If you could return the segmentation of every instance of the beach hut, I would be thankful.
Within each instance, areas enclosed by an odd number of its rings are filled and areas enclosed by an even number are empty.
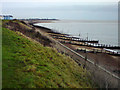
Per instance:
[[[13,20],[13,16],[11,15],[0,15],[0,19],[5,20]]]
[[[0,16],[0,20],[4,19],[3,18],[1,14]]]
[[[10,20],[10,19],[8,15],[3,15],[3,19],[6,20]]]
[[[12,20],[13,18],[13,16],[11,15],[9,15],[9,20]]]

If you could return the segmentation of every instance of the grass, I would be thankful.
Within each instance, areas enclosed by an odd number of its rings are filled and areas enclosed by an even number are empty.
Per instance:
[[[5,88],[49,88],[89,88],[94,87],[94,83],[90,80],[89,75],[89,73],[81,67],[76,64],[71,58],[67,57],[66,56],[59,53],[54,49],[49,47],[44,47],[40,44],[30,39],[28,39],[24,36],[19,33],[20,32],[15,32],[5,28],[3,28],[2,33],[2,63],[3,61],[2,68],[2,87]]]
[[[24,24],[18,20],[15,20],[11,22],[17,23],[22,26],[26,28],[27,29],[32,29],[32,28]]]

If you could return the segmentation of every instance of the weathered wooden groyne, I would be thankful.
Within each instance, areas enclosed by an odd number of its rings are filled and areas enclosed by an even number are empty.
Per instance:
[[[97,48],[101,48],[114,49],[120,49],[120,46],[116,46],[103,44],[99,44],[99,40],[90,40],[89,38],[89,40],[81,38],[71,36],[67,34],[59,34],[61,33],[57,34],[54,32],[50,33],[50,34],[53,38],[58,39],[65,40],[60,42],[65,43],[67,43],[75,45],[84,46],[93,47]],[[84,43],[74,43],[76,42],[82,42]],[[73,42],[74,40],[75,42]]]
[[[105,53],[110,55],[119,56],[120,56],[120,53],[116,51],[112,50],[102,49],[92,49],[88,50],[83,48],[77,48],[75,51],[79,53],[80,52],[82,52],[87,53],[85,52],[90,53]]]
[[[70,41],[59,41],[62,43],[70,44],[74,45],[83,46],[93,47],[97,48],[101,48],[114,49],[120,49],[120,46],[115,46],[102,44],[90,43],[78,43]]]
[[[68,37],[62,36],[60,37],[52,37],[58,39],[73,41],[82,42],[97,43],[100,41],[96,40],[89,40],[80,38],[74,37]]]

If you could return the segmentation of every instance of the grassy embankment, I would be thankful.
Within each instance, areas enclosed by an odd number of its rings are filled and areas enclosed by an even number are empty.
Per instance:
[[[23,35],[19,32],[15,32],[5,28],[3,28],[2,31],[2,64],[3,62],[2,66],[3,84],[2,83],[3,88],[39,88],[46,87],[50,88],[51,87],[55,88],[60,87],[77,88],[77,87],[81,88],[90,87],[94,87],[93,83],[92,82],[89,78],[88,76],[88,72],[81,67],[78,66],[71,58],[67,57],[66,56],[59,53],[55,50],[49,47],[45,47],[39,43],[36,42],[31,39],[25,38],[27,37]]]

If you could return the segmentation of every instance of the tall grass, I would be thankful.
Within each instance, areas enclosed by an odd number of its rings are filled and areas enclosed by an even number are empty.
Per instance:
[[[22,35],[21,35],[18,33],[5,28],[3,28],[2,39],[3,37],[2,44],[2,63],[3,61],[2,68],[2,75],[3,85],[2,83],[3,88],[45,88],[43,87],[52,88],[89,88],[94,87],[94,85],[92,81],[90,80],[88,72],[81,67],[76,64],[71,58],[67,57],[66,56],[59,53],[54,49],[49,47],[44,47],[40,44],[35,42],[31,39],[28,39]]]

